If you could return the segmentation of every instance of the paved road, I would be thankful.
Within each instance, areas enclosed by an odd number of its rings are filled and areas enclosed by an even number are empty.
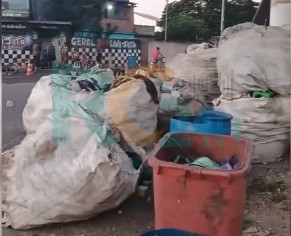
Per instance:
[[[32,89],[40,77],[51,72],[45,72],[39,73],[31,77],[29,77],[22,75],[4,76],[2,86],[2,130],[3,134],[2,136],[3,150],[6,150],[18,144],[24,136],[24,132],[22,122],[22,113]],[[13,106],[11,107],[7,106],[7,101],[13,101]]]

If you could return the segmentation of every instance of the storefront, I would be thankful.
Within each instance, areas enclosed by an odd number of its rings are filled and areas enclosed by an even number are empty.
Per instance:
[[[5,64],[12,63],[14,59],[15,58],[23,60],[33,59],[33,57],[30,49],[33,42],[32,35],[29,28],[29,25],[25,23],[13,22],[2,22],[2,48],[1,52],[2,56],[2,64],[7,65]]]
[[[23,60],[33,59],[32,52],[32,48],[33,44],[37,41],[41,43],[42,48],[46,48],[49,41],[52,41],[56,49],[57,55],[57,62],[61,61],[59,53],[62,44],[70,37],[71,31],[71,23],[63,22],[48,22],[26,21],[10,21],[4,20],[1,25],[2,29],[2,52],[1,50],[3,61],[2,59],[2,64],[12,63],[14,58],[17,58]]]
[[[69,63],[72,63],[72,59],[71,61],[73,51],[76,49],[81,53],[84,50],[91,60],[96,61],[97,54],[97,50],[99,47],[102,51],[102,64],[109,66],[116,67],[116,68],[123,67],[127,62],[128,56],[136,56],[139,64],[141,59],[141,49],[139,40],[135,40],[134,37],[128,38],[119,39],[123,37],[115,37],[114,38],[112,34],[111,37],[103,38],[98,37],[98,35],[92,32],[88,31],[79,31],[74,34],[70,41],[71,43],[71,50]]]

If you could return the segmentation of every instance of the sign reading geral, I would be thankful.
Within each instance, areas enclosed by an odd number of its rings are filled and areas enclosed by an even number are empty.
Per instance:
[[[29,8],[29,0],[3,0],[2,3],[2,17],[13,18],[28,18],[29,16],[30,11]]]
[[[136,41],[132,40],[110,40],[109,42],[109,46],[110,48],[125,49],[135,49],[137,48],[137,44]]]
[[[72,37],[71,41],[71,45],[74,47],[96,47],[96,35],[94,33],[87,31],[81,31],[79,32],[75,32],[74,37]]]
[[[27,41],[25,37],[23,36],[19,36],[9,35],[7,36],[2,36],[2,49],[11,50],[19,50],[26,46],[27,45]]]

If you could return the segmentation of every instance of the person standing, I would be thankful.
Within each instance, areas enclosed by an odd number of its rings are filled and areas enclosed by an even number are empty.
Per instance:
[[[99,67],[102,63],[102,49],[99,45],[97,48],[97,52],[96,63],[97,61],[96,65]]]
[[[47,48],[48,65],[48,68],[51,69],[54,61],[56,60],[55,48],[50,40],[48,47]]]
[[[68,58],[69,48],[66,42],[65,42],[61,49],[61,55],[62,65],[66,65],[68,62]]]
[[[35,66],[38,67],[40,66],[40,62],[41,48],[39,43],[37,42],[36,41],[34,45],[33,46],[33,50],[32,48],[33,53],[34,61]]]

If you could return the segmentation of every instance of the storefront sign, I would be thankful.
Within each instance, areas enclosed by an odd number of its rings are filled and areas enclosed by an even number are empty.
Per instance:
[[[56,30],[58,30],[58,26],[54,25],[38,25],[38,28],[41,29]]]
[[[83,38],[73,37],[71,40],[71,42],[72,46],[79,47],[96,47],[96,41],[95,39],[91,39]]]
[[[17,50],[21,49],[26,46],[29,44],[27,43],[29,43],[27,38],[23,36],[19,36],[10,35],[6,36],[2,36],[2,49],[6,49],[6,50],[10,49],[11,50]]]
[[[19,23],[10,23],[2,22],[1,27],[3,28],[1,29],[8,30],[26,30],[28,29],[27,25],[26,25]]]
[[[75,32],[74,36],[71,40],[71,45],[75,47],[96,47],[96,34],[92,33],[94,32],[86,31],[78,31],[80,32]]]
[[[136,49],[137,47],[137,43],[135,41],[131,40],[110,40],[109,42],[109,46],[110,48],[125,49]]]

